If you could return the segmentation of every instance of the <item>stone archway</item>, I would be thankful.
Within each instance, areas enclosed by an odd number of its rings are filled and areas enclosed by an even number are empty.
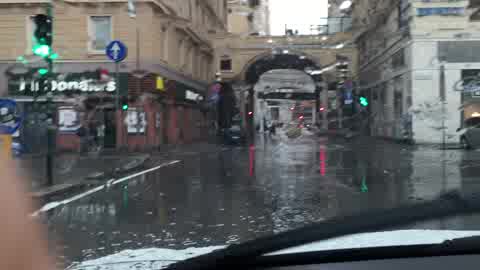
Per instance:
[[[251,88],[247,99],[242,104],[252,112],[254,112],[251,121],[251,127],[258,128],[260,125],[260,131],[263,130],[261,122],[266,114],[265,106],[261,106],[265,101],[278,99],[282,99],[286,102],[295,102],[295,100],[307,99],[315,103],[312,108],[312,123],[316,121],[316,115],[319,110],[318,100],[322,78],[322,74],[312,75],[306,70],[321,70],[320,61],[314,57],[304,52],[287,48],[275,48],[275,49],[262,52],[249,60],[243,67],[242,71],[237,76],[237,80],[242,82]],[[271,95],[259,96],[263,91],[259,91],[258,84],[264,79],[266,74],[272,74],[285,73],[279,77],[280,81],[296,78],[302,78],[306,84],[311,84],[309,91],[305,88],[299,87],[293,95],[289,94],[275,93],[272,97]],[[272,84],[272,87],[275,87],[277,92],[281,92],[292,86],[289,82],[285,82],[285,86]],[[246,116],[248,121],[248,114],[243,114]],[[293,76],[286,76],[288,74]]]
[[[237,76],[236,80],[244,82],[248,84],[254,84],[256,83],[255,79],[259,79],[262,74],[270,70],[277,69],[295,69],[304,70],[308,66],[314,69],[318,69],[321,67],[319,59],[307,53],[297,50],[292,50],[288,48],[283,48],[279,47],[272,50],[265,51],[251,58],[243,67],[241,71]],[[271,62],[271,68],[260,68],[258,74],[255,69],[263,63],[268,64],[267,62]],[[276,66],[276,62],[280,62],[285,59],[285,65],[280,64]],[[288,60],[292,61],[289,65]],[[280,60],[275,61],[276,58]]]

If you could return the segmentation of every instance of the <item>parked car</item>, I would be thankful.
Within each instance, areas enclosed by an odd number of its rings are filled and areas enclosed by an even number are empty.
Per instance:
[[[460,143],[464,149],[471,149],[480,147],[480,117],[472,117],[465,120],[463,128],[460,128],[456,131],[460,132]]]

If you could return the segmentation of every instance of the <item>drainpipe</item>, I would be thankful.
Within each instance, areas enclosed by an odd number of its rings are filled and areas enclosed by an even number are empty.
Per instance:
[[[439,90],[439,94],[442,105],[442,146],[444,150],[446,147],[446,125],[445,121],[446,113],[446,95],[445,74],[445,59],[444,55],[439,57],[440,63]]]

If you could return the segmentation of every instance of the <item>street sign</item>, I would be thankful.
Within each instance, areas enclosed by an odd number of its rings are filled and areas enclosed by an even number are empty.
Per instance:
[[[347,91],[352,91],[353,87],[353,82],[351,80],[347,80],[346,82],[345,80],[344,87]]]
[[[106,54],[109,59],[117,63],[122,61],[126,58],[127,54],[127,49],[126,45],[119,41],[115,40],[110,43],[106,48]]]
[[[0,134],[7,135],[11,135],[15,133],[19,128],[22,121],[22,117],[18,116],[17,105],[14,100],[6,99],[0,99]]]
[[[346,93],[345,91],[344,100],[344,104],[347,105],[351,104],[353,103],[353,99],[352,92],[348,91]]]

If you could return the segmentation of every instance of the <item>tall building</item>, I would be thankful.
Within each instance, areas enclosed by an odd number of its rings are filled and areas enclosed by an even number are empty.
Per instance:
[[[210,38],[211,33],[227,32],[227,5],[225,0],[155,0],[135,1],[136,17],[132,17],[126,0],[118,1],[101,0],[79,1],[53,1],[53,49],[58,55],[46,81],[34,73],[21,72],[27,68],[34,71],[33,66],[43,65],[44,61],[36,61],[32,54],[32,48],[35,43],[33,36],[35,25],[33,19],[36,14],[47,14],[48,1],[28,0],[0,1],[0,14],[2,21],[0,32],[3,41],[0,45],[0,94],[16,100],[29,118],[38,115],[37,102],[52,96],[55,115],[54,120],[59,127],[57,139],[59,149],[79,150],[82,145],[81,138],[74,133],[79,125],[105,126],[105,147],[140,149],[154,148],[165,143],[186,143],[201,138],[204,116],[200,103],[204,99],[208,84],[215,76],[213,47]],[[27,120],[18,137],[28,150],[35,151],[36,146],[44,144],[44,126],[39,119]],[[106,57],[106,46],[115,39],[124,43],[128,49],[128,57],[117,66]],[[118,109],[117,103],[128,103],[128,112]],[[102,81],[96,77],[96,69],[107,75]]]
[[[352,11],[356,35],[355,40],[359,53],[358,93],[370,97],[370,133],[375,136],[397,139],[410,139],[418,143],[458,143],[457,128],[462,127],[463,120],[480,114],[480,103],[477,98],[480,94],[475,87],[465,88],[463,82],[480,73],[480,59],[476,53],[480,48],[480,34],[478,20],[472,13],[467,0],[452,1],[370,0],[355,0]]]
[[[228,31],[234,34],[249,35],[270,35],[270,19],[269,0],[229,0],[228,5]]]

